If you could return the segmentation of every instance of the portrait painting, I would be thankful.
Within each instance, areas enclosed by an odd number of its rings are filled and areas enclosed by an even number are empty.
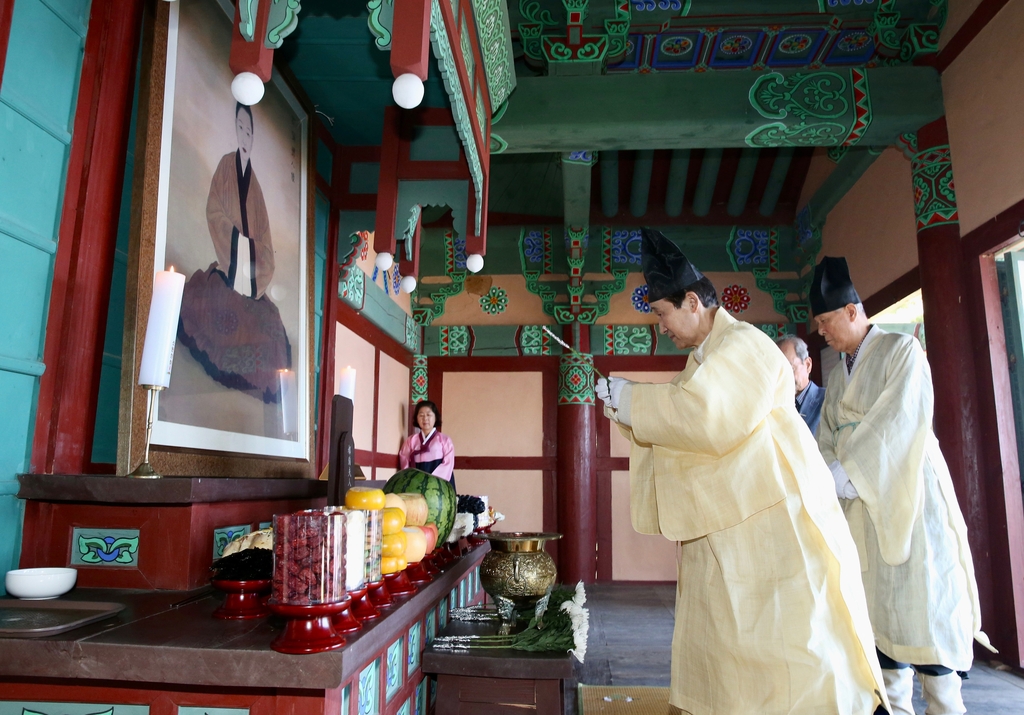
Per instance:
[[[229,58],[233,6],[218,0],[181,0],[170,5],[153,270],[173,269],[186,275],[169,387],[159,394],[152,439],[154,445],[277,457],[309,458],[310,385],[307,196],[307,146],[308,116],[276,71],[261,101],[248,107],[232,97]]]

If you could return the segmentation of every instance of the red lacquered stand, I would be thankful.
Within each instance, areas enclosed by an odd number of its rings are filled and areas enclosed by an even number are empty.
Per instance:
[[[346,595],[344,602],[344,608],[340,613],[336,614],[332,617],[332,623],[336,632],[340,634],[352,633],[360,630],[362,626],[359,620],[355,617],[351,608],[351,595]]]
[[[429,577],[433,578],[441,573],[441,571],[436,564],[438,550],[435,547],[435,550],[425,556],[422,562],[424,569]]]
[[[411,581],[405,570],[385,575],[384,579],[390,594],[395,595],[410,595],[415,593],[419,590]]]
[[[336,631],[332,623],[333,616],[348,608],[350,600],[347,595],[341,602],[310,605],[297,605],[277,603],[271,600],[267,604],[272,612],[287,619],[285,629],[270,645],[273,650],[288,654],[308,654],[334,650],[344,647],[346,639]]]
[[[372,604],[378,608],[388,608],[392,606],[394,602],[383,578],[381,580],[367,584],[369,599]]]
[[[354,617],[361,621],[373,620],[382,616],[377,608],[371,601],[368,595],[368,589],[365,585],[357,589],[348,593],[352,600],[350,609]]]
[[[447,544],[438,551],[438,566],[443,569],[451,565],[460,558],[461,554],[457,541],[451,544]]]
[[[426,567],[425,558],[425,559],[408,566],[404,572],[412,583],[416,585],[423,585],[429,583],[432,579]]]
[[[217,589],[225,593],[225,601],[212,614],[215,619],[254,619],[267,617],[271,613],[265,602],[265,595],[271,591],[271,579],[247,580],[224,580],[214,579],[211,584]]]

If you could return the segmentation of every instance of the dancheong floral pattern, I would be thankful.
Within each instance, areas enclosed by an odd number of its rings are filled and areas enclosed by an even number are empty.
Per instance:
[[[649,286],[645,284],[634,289],[632,296],[632,302],[634,310],[641,313],[650,313],[651,310],[649,302]]]
[[[507,308],[508,304],[508,299],[506,291],[496,286],[492,286],[488,293],[481,297],[479,301],[482,311],[490,315],[497,315],[504,312]]]
[[[749,50],[752,46],[753,42],[749,37],[742,35],[733,35],[723,39],[718,47],[723,54],[730,55],[739,55]]]
[[[751,298],[747,289],[740,285],[730,285],[723,290],[721,297],[721,304],[731,313],[738,314],[743,312],[749,308]]]
[[[785,37],[780,43],[778,51],[788,54],[797,54],[807,49],[812,44],[812,39],[809,35],[803,34],[796,34]]]

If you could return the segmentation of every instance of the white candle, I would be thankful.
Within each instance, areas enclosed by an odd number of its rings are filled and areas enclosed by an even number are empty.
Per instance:
[[[354,402],[354,398],[356,382],[356,370],[349,366],[341,369],[339,376],[338,389],[338,394],[348,398]]]
[[[139,384],[145,386],[168,387],[169,383],[183,291],[186,275],[174,272],[173,267],[168,271],[157,271],[154,276],[152,297],[139,376]]]
[[[293,371],[281,368],[278,372],[280,391],[280,400],[282,416],[282,432],[286,435],[295,435],[297,431],[297,412],[296,375]]]

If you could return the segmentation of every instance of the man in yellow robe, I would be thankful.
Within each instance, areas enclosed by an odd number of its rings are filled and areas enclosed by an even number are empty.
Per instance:
[[[718,308],[715,287],[661,234],[644,228],[642,260],[653,312],[658,316],[661,329],[680,348],[694,347],[684,371],[668,384],[634,384],[619,378],[599,382],[597,393],[606,404],[606,413],[630,440],[631,518],[636,531],[678,541],[678,577],[671,677],[670,712],[697,715],[855,715],[872,715],[885,702],[855,549],[835,495],[828,469],[817,451],[814,439],[794,408],[794,372],[772,340],[755,327],[739,322]]]
[[[933,390],[928,362],[918,341],[909,335],[889,333],[869,323],[843,258],[824,258],[816,269],[810,299],[820,335],[845,358],[829,374],[818,437],[819,448],[830,469],[860,555],[865,592],[888,696],[896,715],[913,715],[913,678],[916,670],[931,715],[952,715],[966,712],[960,693],[961,678],[955,671],[969,671],[973,658],[973,639],[989,644],[981,629],[976,584],[965,524],[946,464],[932,430]]]

